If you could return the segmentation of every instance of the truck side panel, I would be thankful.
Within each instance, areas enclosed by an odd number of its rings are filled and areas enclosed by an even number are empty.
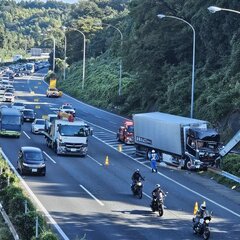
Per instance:
[[[176,155],[182,156],[184,153],[183,139],[181,131],[181,125],[177,123],[162,121],[159,119],[155,119],[143,114],[137,114],[133,116],[134,122],[134,133],[135,143],[138,144],[161,150],[164,152]]]

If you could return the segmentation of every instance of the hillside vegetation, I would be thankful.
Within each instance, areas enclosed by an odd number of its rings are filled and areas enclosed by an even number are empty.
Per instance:
[[[192,0],[157,0],[153,1],[145,0],[102,0],[80,1],[73,5],[57,1],[21,1],[17,3],[13,1],[2,0],[0,4],[0,35],[1,57],[17,50],[22,51],[36,46],[45,47],[51,50],[53,46],[52,37],[56,39],[56,70],[61,88],[82,100],[127,116],[137,112],[160,111],[185,116],[190,116],[192,77],[193,32],[190,26],[182,21],[166,17],[162,19],[158,18],[158,13],[177,17],[186,21],[194,27],[196,34],[195,80],[194,93],[194,117],[208,120],[223,133],[223,141],[229,139],[240,127],[240,70],[239,62],[240,52],[240,31],[239,26],[240,14],[222,11],[211,14],[207,9],[210,5],[239,10],[239,0],[196,1]],[[82,86],[83,35],[79,31],[84,32],[86,39],[86,75],[83,91]],[[64,32],[67,40],[66,58],[68,66],[65,83],[63,80]],[[123,62],[121,97],[118,93],[120,59]],[[60,27],[64,26],[68,27],[65,31]]]

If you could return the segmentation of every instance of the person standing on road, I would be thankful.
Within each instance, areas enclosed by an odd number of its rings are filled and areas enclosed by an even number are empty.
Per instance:
[[[155,151],[154,149],[149,153],[149,157],[151,164],[152,172],[155,172],[159,171],[157,169],[157,161],[159,160],[159,156],[158,155]]]

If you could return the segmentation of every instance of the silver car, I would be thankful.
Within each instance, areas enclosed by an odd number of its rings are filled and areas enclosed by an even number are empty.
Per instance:
[[[45,120],[43,119],[35,119],[32,124],[31,128],[31,132],[35,134],[41,134],[43,130],[44,132],[45,128]]]

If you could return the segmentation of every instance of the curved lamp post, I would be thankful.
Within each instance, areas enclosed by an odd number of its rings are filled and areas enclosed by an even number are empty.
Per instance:
[[[120,35],[121,41],[120,47],[121,47],[120,51],[121,51],[120,61],[119,72],[119,84],[118,95],[121,96],[122,80],[122,53],[123,39],[123,35],[119,28],[117,28],[117,27],[110,24],[102,23],[101,24],[101,25],[105,25],[109,27],[111,27],[118,31]]]
[[[240,12],[235,10],[230,9],[222,8],[215,6],[211,6],[207,8],[209,9],[208,10],[212,13],[214,13],[220,11],[226,11],[235,13],[240,14]]]
[[[84,89],[85,77],[85,66],[86,50],[86,39],[85,34],[81,31],[77,29],[73,28],[69,28],[70,30],[79,32],[83,37],[83,68],[82,72],[83,70],[82,83],[82,89]]]
[[[192,53],[193,51],[192,58],[192,80],[191,97],[191,108],[190,117],[193,118],[194,104],[194,92],[195,76],[195,30],[193,26],[190,23],[183,19],[175,16],[159,14],[157,16],[161,19],[166,17],[169,18],[173,18],[181,21],[185,23],[190,26],[193,31],[193,48]]]

